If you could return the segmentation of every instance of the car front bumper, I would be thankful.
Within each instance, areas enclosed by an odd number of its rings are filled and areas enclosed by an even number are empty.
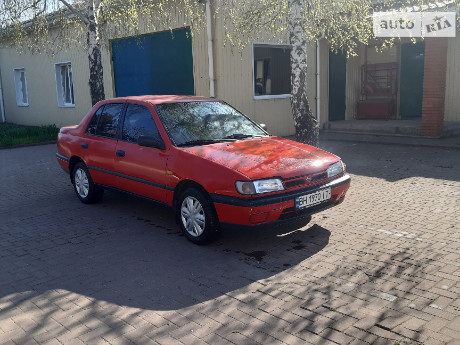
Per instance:
[[[215,194],[211,194],[211,199],[213,200],[219,220],[223,224],[227,224],[251,226],[256,226],[279,221],[305,217],[337,205],[342,202],[349,187],[351,179],[349,175],[345,175],[336,179],[323,184],[295,191],[255,198],[241,198],[229,197]],[[326,188],[331,188],[331,199],[325,202],[309,207],[301,209],[296,209],[295,204],[295,200],[297,197],[313,193]]]

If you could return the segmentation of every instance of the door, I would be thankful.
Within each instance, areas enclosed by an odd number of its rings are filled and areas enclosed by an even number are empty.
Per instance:
[[[341,52],[335,53],[331,51],[329,53],[329,121],[345,120],[345,115],[346,103],[345,99],[346,81],[346,55]]]
[[[415,44],[410,43],[406,44],[403,44],[401,48],[401,71],[400,94],[400,116],[403,118],[408,118],[421,117],[422,113],[423,91],[424,65],[425,42],[418,42]]]
[[[169,31],[122,39],[112,41],[112,56],[116,96],[151,95],[165,94],[194,95],[193,59],[192,52],[192,40],[189,28],[173,30],[173,34]]]
[[[117,144],[116,152],[115,165],[118,178],[116,187],[126,191],[140,195],[165,203],[167,202],[167,191],[171,189],[166,185],[169,177],[166,172],[167,151],[156,148],[137,145],[137,140],[140,135],[147,136],[155,136],[161,138],[154,120],[150,111],[146,106],[135,104],[128,104],[125,115],[121,137]]]
[[[117,140],[119,123],[122,113],[124,107],[124,103],[108,103],[101,106],[92,117],[85,131],[85,135],[82,140],[81,144],[80,155],[90,170],[93,179],[95,183],[112,186],[116,183],[116,177],[113,173],[114,168],[115,152],[117,144]]]

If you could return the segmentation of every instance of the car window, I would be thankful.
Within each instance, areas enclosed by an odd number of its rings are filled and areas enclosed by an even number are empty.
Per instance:
[[[86,129],[86,133],[89,134],[95,135],[98,122],[101,113],[102,113],[104,106],[103,104],[94,114],[89,123]]]
[[[164,126],[173,142],[178,146],[199,142],[239,139],[255,136],[265,136],[268,134],[244,115],[225,103],[216,101],[200,101],[196,102],[188,102],[168,103],[156,105],[156,109]]]
[[[117,133],[117,129],[119,121],[119,118],[123,108],[123,103],[110,103],[105,105],[98,122],[96,133],[98,135],[111,138],[115,138]]]
[[[127,141],[137,143],[138,136],[157,136],[159,135],[157,127],[151,113],[147,107],[141,105],[135,104],[129,104],[126,113],[124,121],[122,135],[122,139]]]

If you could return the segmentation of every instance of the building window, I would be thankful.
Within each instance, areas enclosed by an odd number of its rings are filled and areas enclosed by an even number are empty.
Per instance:
[[[290,96],[290,46],[275,44],[253,44],[254,72],[254,98],[258,99],[271,98],[281,98]]]
[[[26,73],[24,68],[15,68],[14,71],[14,76],[15,86],[17,105],[20,106],[28,106],[28,93],[27,88]]]
[[[71,64],[70,61],[66,63],[61,63],[55,64],[55,72],[56,82],[57,98],[58,106],[63,107],[71,107],[75,106],[74,94],[73,87],[73,80]]]

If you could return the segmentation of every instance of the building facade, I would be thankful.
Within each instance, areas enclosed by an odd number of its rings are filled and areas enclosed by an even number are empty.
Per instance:
[[[225,44],[225,31],[222,19],[219,15],[210,17],[211,30],[202,30],[192,36],[181,15],[176,13],[172,32],[167,28],[153,32],[141,28],[140,35],[115,37],[103,46],[102,58],[106,99],[121,96],[147,94],[191,94],[205,96],[213,95],[229,103],[259,123],[265,123],[272,134],[286,136],[294,134],[294,125],[290,108],[290,87],[289,46],[287,37],[271,38],[250,44],[241,51]],[[326,41],[308,45],[308,73],[307,88],[310,105],[322,128],[336,121],[421,119],[418,135],[441,136],[446,122],[460,123],[460,98],[457,93],[460,82],[460,36],[457,30],[457,38],[434,38],[414,43],[402,40],[389,49],[379,53],[374,46],[361,46],[356,57],[347,58],[343,55],[330,52]],[[89,71],[87,51],[76,46],[54,55],[24,53],[19,55],[15,48],[0,48],[0,99],[3,120],[26,125],[54,124],[61,126],[78,124],[91,107],[88,83]]]

